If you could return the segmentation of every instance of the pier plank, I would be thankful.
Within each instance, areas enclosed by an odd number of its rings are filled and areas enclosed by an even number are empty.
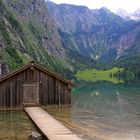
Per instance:
[[[81,138],[80,138],[70,130],[63,125],[58,121],[46,112],[46,111],[39,107],[27,107],[25,108],[24,108],[26,112],[32,120],[42,132],[49,140],[81,140]]]

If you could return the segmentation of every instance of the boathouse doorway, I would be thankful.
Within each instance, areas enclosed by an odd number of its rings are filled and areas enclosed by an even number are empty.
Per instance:
[[[39,105],[39,83],[37,82],[33,83],[27,83],[23,84],[23,105],[26,106],[35,106]]]

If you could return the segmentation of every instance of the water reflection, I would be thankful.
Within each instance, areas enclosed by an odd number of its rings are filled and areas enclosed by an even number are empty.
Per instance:
[[[120,84],[116,85],[111,83],[105,82],[98,82],[96,83],[87,83],[81,84],[77,87],[74,90],[72,96],[72,107],[70,108],[49,108],[48,111],[78,134],[83,138],[89,140],[139,140],[140,138],[140,86],[136,85]]]
[[[71,129],[81,137],[87,140],[140,140],[140,84],[136,83],[135,85],[129,82],[128,84],[114,84],[107,82],[98,82],[94,83],[82,83],[73,90],[72,99],[72,107],[48,107],[46,110],[65,125]],[[32,131],[37,131],[35,127],[31,122],[28,117],[24,112],[20,111],[0,111],[0,139],[5,140],[28,140],[28,136],[31,135]]]

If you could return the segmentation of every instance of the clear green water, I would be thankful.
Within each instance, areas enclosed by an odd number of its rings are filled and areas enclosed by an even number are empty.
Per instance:
[[[65,107],[61,108],[48,108],[47,110],[65,125],[71,129],[75,132],[81,137],[87,140],[140,140],[140,85],[124,84],[113,84],[105,82],[98,82],[94,83],[85,83],[78,86],[73,90],[72,99],[72,108]]]
[[[32,131],[37,132],[39,131],[36,128],[25,113],[26,112],[20,111],[0,111],[0,140],[30,140],[29,136],[32,134]]]
[[[61,121],[64,125],[68,127],[82,138],[86,140],[140,140],[140,84],[114,84],[107,82],[98,82],[94,83],[82,83],[75,87],[72,94],[72,107],[50,107],[46,110],[51,114],[57,119]],[[6,112],[4,111],[0,111],[0,140],[28,140],[28,137],[31,135],[32,131],[38,131],[25,113],[21,111],[10,111]]]

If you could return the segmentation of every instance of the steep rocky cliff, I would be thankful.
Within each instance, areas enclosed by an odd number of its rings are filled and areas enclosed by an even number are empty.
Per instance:
[[[86,7],[82,6],[66,5],[67,4],[58,5],[50,2],[46,3],[45,0],[0,0],[0,73],[4,73],[10,69],[14,69],[24,64],[33,59],[47,67],[63,74],[67,73],[69,75],[70,71],[74,71],[77,69],[83,69],[91,67],[100,67],[99,62],[113,62],[117,60],[121,60],[132,57],[136,56],[140,56],[140,21],[126,20],[104,8],[93,10],[91,10]]]
[[[60,69],[59,67],[69,67],[66,63],[66,56],[65,51],[62,45],[60,37],[58,33],[57,28],[54,22],[48,13],[47,7],[45,1],[46,0],[9,0],[0,0],[0,56],[0,60],[2,64],[8,64],[9,68],[13,69],[33,59],[39,62],[48,67],[56,70],[56,71]]]
[[[108,62],[113,61],[121,57],[127,57],[140,54],[140,46],[139,42],[140,38],[140,22],[131,20],[125,20],[123,19],[119,16],[109,11],[108,9],[104,8],[93,10],[88,9],[87,7],[70,5],[65,4],[57,5],[51,2],[48,2],[48,9],[50,13],[54,19],[59,29],[60,34],[62,38],[63,44],[66,47],[70,50],[74,50],[86,56],[94,59],[100,61]]]

